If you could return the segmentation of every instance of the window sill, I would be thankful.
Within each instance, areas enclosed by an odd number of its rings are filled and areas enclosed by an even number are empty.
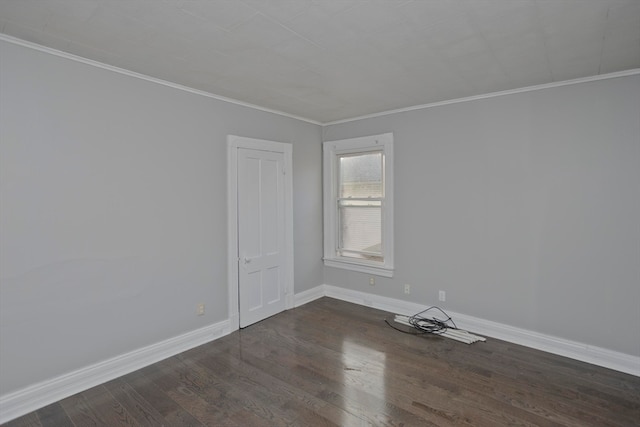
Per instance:
[[[339,259],[330,259],[324,258],[324,265],[327,267],[339,268],[354,271],[370,274],[392,278],[394,272],[393,268],[379,266],[361,263]]]

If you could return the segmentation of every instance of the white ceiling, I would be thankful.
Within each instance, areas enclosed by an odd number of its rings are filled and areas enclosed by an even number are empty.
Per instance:
[[[517,88],[640,68],[640,0],[138,0],[0,0],[0,33],[115,66],[243,102],[324,123],[380,112]]]

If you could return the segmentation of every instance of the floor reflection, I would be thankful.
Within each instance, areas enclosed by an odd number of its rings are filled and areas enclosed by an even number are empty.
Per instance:
[[[368,422],[376,424],[380,422],[379,417],[385,413],[386,391],[385,371],[386,367],[386,354],[364,344],[360,344],[346,339],[342,344],[342,373],[344,388],[342,394],[343,408],[347,411],[362,417],[364,413]]]

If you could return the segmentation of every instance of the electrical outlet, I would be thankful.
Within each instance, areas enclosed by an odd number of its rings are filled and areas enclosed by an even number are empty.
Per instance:
[[[370,277],[369,281],[369,285],[374,286],[375,284],[375,279],[374,277]]]
[[[204,315],[205,311],[205,304],[201,303],[198,303],[196,309],[196,315],[200,316]]]
[[[411,292],[411,285],[409,284],[405,284],[404,287],[404,293],[406,294],[410,294]]]
[[[440,290],[439,293],[439,301],[443,301],[442,302],[446,301],[446,292],[442,290]]]

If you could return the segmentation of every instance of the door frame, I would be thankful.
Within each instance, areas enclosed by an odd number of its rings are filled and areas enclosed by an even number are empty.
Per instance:
[[[283,153],[284,157],[284,204],[285,260],[284,275],[285,309],[291,309],[294,305],[294,296],[293,281],[294,277],[293,260],[293,205],[292,152],[292,144],[231,135],[227,135],[227,160],[228,184],[227,197],[228,215],[227,219],[228,231],[228,317],[231,330],[239,329],[240,320],[239,305],[239,279],[238,226],[238,201],[237,197],[238,187],[237,175],[238,169],[238,149],[242,148],[263,151],[267,151]]]

